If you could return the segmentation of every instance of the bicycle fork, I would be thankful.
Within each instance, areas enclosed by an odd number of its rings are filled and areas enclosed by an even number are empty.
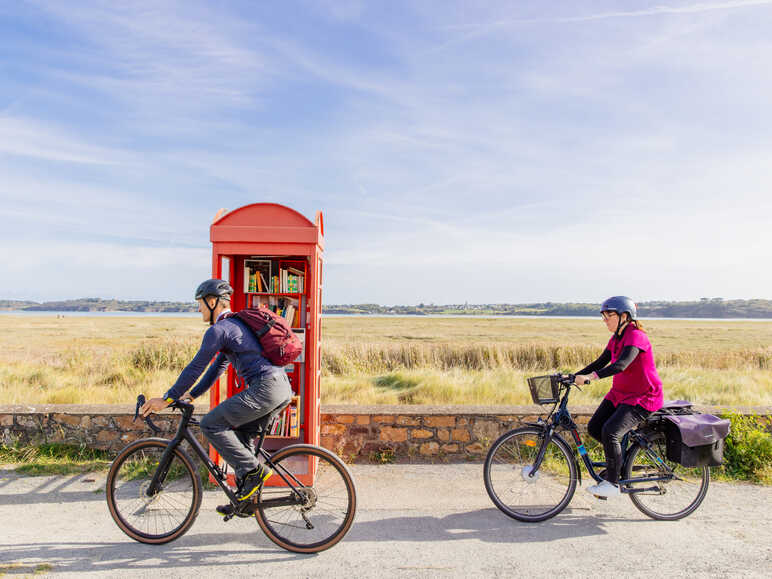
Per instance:
[[[158,465],[145,493],[148,497],[152,497],[162,490],[164,482],[170,468],[176,446],[178,445],[173,442],[167,446],[162,455]]]
[[[552,440],[554,433],[554,427],[550,425],[544,427],[544,434],[543,439],[535,460],[530,470],[527,475],[529,478],[533,478],[537,475],[538,471],[541,466],[545,456],[547,447]]]

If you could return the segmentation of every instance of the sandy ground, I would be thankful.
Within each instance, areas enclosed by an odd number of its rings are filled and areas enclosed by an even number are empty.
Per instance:
[[[109,517],[104,494],[104,474],[68,476],[24,477],[7,468],[0,470],[0,575],[139,577],[285,576],[300,577],[509,577],[530,576],[665,577],[772,577],[772,488],[713,482],[703,505],[691,516],[679,522],[655,522],[638,511],[627,498],[605,502],[594,499],[580,487],[568,509],[551,520],[536,524],[520,523],[501,514],[485,494],[481,464],[444,465],[353,465],[359,501],[356,523],[344,540],[332,549],[317,555],[299,555],[283,551],[264,537],[254,520],[235,519],[225,524],[213,509],[222,500],[219,491],[207,491],[196,523],[188,533],[173,543],[157,547],[136,543],[123,534]]]

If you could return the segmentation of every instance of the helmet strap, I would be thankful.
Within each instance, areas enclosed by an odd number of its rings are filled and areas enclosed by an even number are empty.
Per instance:
[[[620,335],[620,329],[630,323],[630,320],[626,321],[628,322],[623,322],[623,319],[624,313],[620,314],[618,314],[618,322],[616,330],[614,334],[615,339],[619,339]]]
[[[210,307],[206,297],[203,300],[206,305],[208,310],[210,314],[209,318],[209,325],[213,325],[214,323],[214,312],[216,309],[218,305],[220,300],[219,296],[216,296],[216,300],[213,307]]]

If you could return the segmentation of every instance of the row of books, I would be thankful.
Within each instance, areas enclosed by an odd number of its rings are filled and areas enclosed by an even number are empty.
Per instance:
[[[289,268],[280,270],[279,293],[304,293],[304,273],[293,268]]]
[[[263,276],[262,272],[254,272],[249,274],[249,276],[247,279],[247,287],[244,291],[248,293],[265,292],[270,292],[270,286],[267,282]]]
[[[280,416],[274,423],[271,428],[269,435],[273,436],[294,437],[298,437],[298,410],[296,405],[290,405]]]
[[[245,259],[244,266],[244,293],[304,293],[305,273],[301,262],[291,264],[280,261],[273,261],[269,259]]]
[[[287,320],[291,327],[301,327],[300,311],[296,300],[289,298],[278,298],[271,296],[252,296],[250,307],[254,308],[263,307],[268,309]]]

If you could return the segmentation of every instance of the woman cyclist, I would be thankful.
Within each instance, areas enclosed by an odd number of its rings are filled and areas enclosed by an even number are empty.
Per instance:
[[[611,497],[620,495],[618,483],[622,465],[621,440],[625,434],[662,407],[663,401],[662,382],[658,375],[650,342],[637,316],[637,309],[631,298],[624,296],[615,296],[603,301],[600,313],[608,329],[613,335],[599,358],[577,373],[575,382],[578,386],[594,380],[613,376],[612,386],[588,424],[588,431],[591,436],[603,444],[607,465],[605,479],[598,484],[589,486],[587,490],[594,495],[602,497]]]

